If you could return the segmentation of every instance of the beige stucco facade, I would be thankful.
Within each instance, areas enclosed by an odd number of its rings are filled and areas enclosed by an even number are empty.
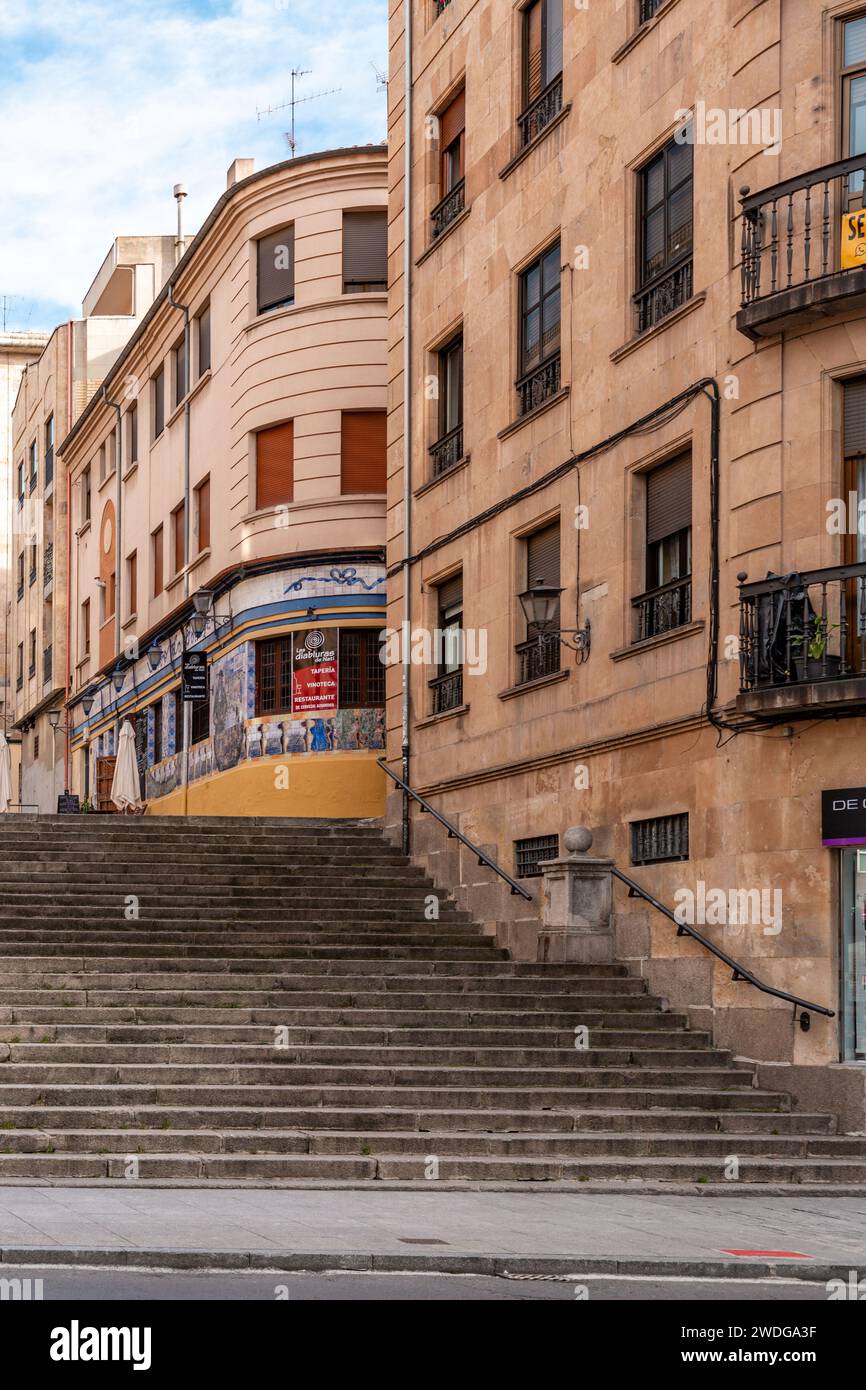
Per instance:
[[[561,88],[535,122],[525,122],[522,6],[454,0],[416,13],[413,47],[410,374],[404,379],[404,6],[394,5],[391,20],[391,366],[389,502],[389,627],[405,620],[403,572],[408,572],[412,627],[436,628],[440,585],[462,571],[462,625],[486,641],[486,661],[463,665],[462,697],[438,714],[433,703],[436,663],[410,663],[410,783],[512,874],[517,842],[587,824],[601,853],[672,908],[680,889],[782,890],[781,927],[709,925],[700,929],[767,983],[833,1009],[803,1032],[791,1007],[740,982],[658,913],[616,892],[617,954],[736,1053],[787,1068],[788,1084],[806,1095],[831,1084],[839,1108],[863,1119],[863,1025],[843,922],[845,850],[822,846],[821,792],[866,785],[862,628],[852,614],[864,571],[827,574],[835,678],[796,679],[799,641],[778,684],[743,675],[739,579],[828,570],[856,560],[856,539],[827,526],[831,500],[847,497],[842,387],[866,372],[866,319],[858,268],[837,300],[841,216],[838,175],[825,210],[822,183],[812,193],[812,287],[786,300],[786,196],[778,195],[777,283],[771,286],[771,217],[766,204],[761,289],[744,292],[740,195],[805,175],[845,156],[840,23],[865,14],[863,4],[817,5],[811,0],[665,3],[642,25],[637,4],[563,6]],[[540,958],[541,877],[526,881],[534,900],[527,904],[450,843],[430,817],[413,817],[413,849],[519,957]],[[691,556],[681,621],[660,623],[647,576],[650,471],[685,454],[691,457]],[[692,112],[693,232],[660,297],[642,259],[641,200],[652,206],[644,172],[681,130]],[[521,680],[528,537],[558,519],[562,629],[591,629],[585,661],[564,648],[556,670]],[[526,396],[521,383],[521,274],[558,242],[560,312],[557,367]],[[441,348],[463,332],[462,448],[437,475],[433,453],[443,427],[430,395]],[[443,230],[437,121],[458,92],[465,89],[465,184]],[[636,822],[688,815],[687,857],[632,866]],[[724,144],[707,137],[707,110],[768,112],[768,150],[729,120]],[[401,667],[389,669],[389,765],[401,769]],[[803,282],[804,192],[793,193],[793,285]],[[404,395],[410,398],[411,536],[405,544]],[[402,797],[389,796],[388,824],[398,833]],[[847,584],[849,609],[840,626],[839,590]],[[820,577],[808,591],[820,622]],[[741,301],[761,300],[746,323]]]

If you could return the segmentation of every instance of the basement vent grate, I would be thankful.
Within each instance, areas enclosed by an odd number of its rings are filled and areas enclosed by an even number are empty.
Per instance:
[[[689,835],[688,812],[639,821],[631,823],[631,861],[635,865],[687,860],[689,856]]]
[[[541,866],[543,861],[557,858],[559,854],[559,841],[557,835],[546,835],[515,841],[515,861],[517,878],[540,877],[542,872]]]

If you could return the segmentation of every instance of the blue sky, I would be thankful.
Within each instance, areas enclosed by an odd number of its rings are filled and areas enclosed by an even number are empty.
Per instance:
[[[288,111],[257,119],[257,111],[288,100],[292,67],[312,70],[298,82],[298,96],[336,87],[341,91],[296,108],[298,152],[385,139],[386,103],[373,70],[387,67],[387,4],[379,0],[159,0],[0,0],[0,131],[0,186],[4,191],[0,233],[0,321],[9,329],[45,330],[80,312],[81,300],[116,234],[173,233],[175,224],[174,183],[187,183],[186,231],[195,231],[225,186],[225,171],[235,157],[254,157],[258,168],[287,158]]]

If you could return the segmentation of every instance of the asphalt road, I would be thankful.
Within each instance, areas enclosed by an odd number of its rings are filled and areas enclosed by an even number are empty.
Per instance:
[[[137,1272],[125,1270],[16,1267],[2,1266],[2,1279],[41,1280],[44,1301],[69,1300],[121,1301],[149,1300],[244,1301],[301,1301],[573,1301],[581,1295],[575,1290],[585,1288],[589,1301],[789,1302],[828,1301],[824,1284],[781,1280],[731,1280],[599,1278],[583,1278],[561,1282],[482,1276],[366,1274],[306,1274]]]

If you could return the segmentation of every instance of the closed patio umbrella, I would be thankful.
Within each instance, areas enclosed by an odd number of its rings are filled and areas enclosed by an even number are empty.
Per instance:
[[[120,811],[141,806],[138,770],[135,747],[135,733],[129,720],[124,720],[120,732],[115,767],[111,790],[111,799]]]
[[[4,732],[0,729],[0,813],[6,813],[9,808],[12,793],[11,782],[11,752]]]

